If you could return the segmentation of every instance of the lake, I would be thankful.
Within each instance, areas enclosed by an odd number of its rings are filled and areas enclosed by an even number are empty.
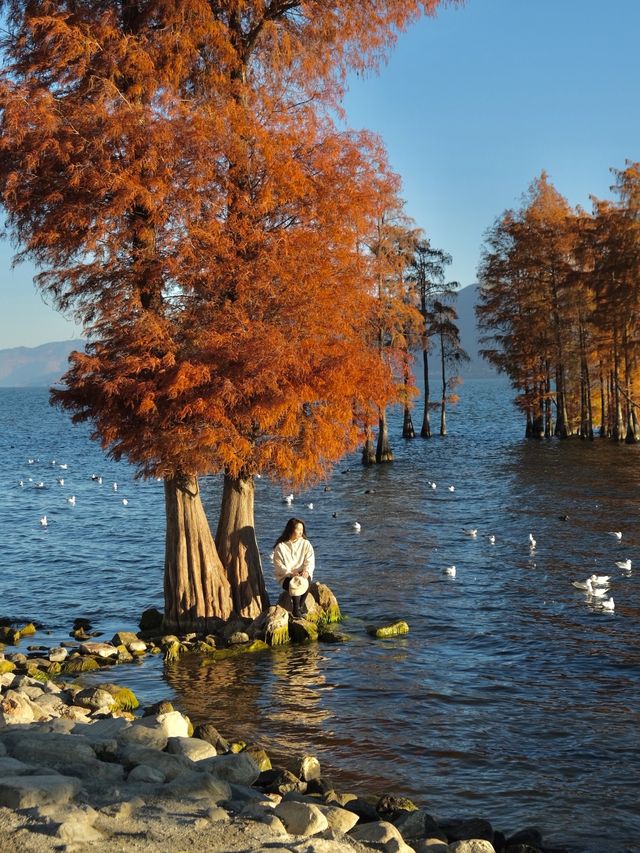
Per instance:
[[[461,402],[449,412],[447,438],[402,440],[400,416],[393,414],[390,433],[396,458],[392,464],[363,469],[356,454],[339,464],[330,480],[284,504],[280,487],[259,479],[256,489],[256,527],[270,595],[278,597],[269,559],[272,545],[290,514],[302,516],[316,551],[316,578],[332,586],[343,610],[350,643],[286,648],[202,667],[189,662],[166,667],[157,658],[119,668],[103,677],[134,688],[143,705],[167,697],[196,721],[210,720],[229,738],[259,742],[277,760],[312,752],[339,789],[406,794],[439,817],[482,816],[507,833],[531,824],[541,827],[546,842],[592,853],[640,850],[638,755],[640,748],[640,585],[637,571],[621,572],[614,561],[630,558],[640,567],[640,448],[601,441],[525,442],[523,417],[514,409],[508,384],[499,380],[468,380],[461,388]],[[67,639],[74,617],[87,617],[109,640],[115,629],[135,629],[140,613],[149,606],[162,607],[164,516],[162,483],[135,481],[131,467],[107,459],[85,425],[71,426],[67,415],[48,406],[46,389],[0,389],[0,527],[2,534],[1,614],[19,623],[35,618],[45,624],[47,643]],[[615,611],[606,613],[570,583],[596,572],[610,575]],[[364,626],[398,618],[409,621],[410,634],[381,642],[368,637]],[[217,522],[218,477],[200,483],[213,528]],[[455,578],[442,574],[455,563]],[[475,539],[463,531],[477,527]],[[622,531],[620,543],[609,531]]]

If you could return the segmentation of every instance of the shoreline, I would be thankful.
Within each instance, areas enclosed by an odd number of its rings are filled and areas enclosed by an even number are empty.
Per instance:
[[[0,839],[3,851],[70,851],[172,853],[188,848],[193,853],[258,853],[263,850],[344,853],[378,850],[401,853],[561,853],[571,848],[546,846],[538,828],[526,827],[508,837],[482,818],[438,819],[406,798],[390,792],[382,797],[335,789],[314,756],[299,756],[295,774],[283,766],[273,767],[267,754],[257,744],[229,744],[211,724],[200,724],[194,729],[189,718],[165,701],[133,714],[138,702],[131,691],[106,682],[87,688],[76,682],[53,680],[24,655],[0,655]],[[129,644],[131,658],[141,640],[137,635],[119,631],[115,638]],[[85,649],[97,654],[102,644],[85,641]]]

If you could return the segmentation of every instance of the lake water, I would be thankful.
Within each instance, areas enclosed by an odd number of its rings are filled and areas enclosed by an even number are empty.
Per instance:
[[[268,555],[289,514],[302,515],[316,550],[318,578],[334,588],[345,614],[350,643],[288,648],[204,667],[182,663],[166,668],[158,658],[116,669],[105,677],[133,687],[143,704],[168,697],[195,720],[211,720],[227,737],[259,742],[276,758],[314,753],[339,789],[407,794],[439,817],[482,816],[507,833],[535,823],[548,842],[591,853],[640,850],[638,757],[640,752],[640,581],[638,572],[623,573],[614,562],[629,557],[640,570],[640,448],[601,442],[525,442],[523,417],[511,406],[509,386],[500,381],[466,381],[459,406],[448,415],[449,437],[403,442],[397,416],[390,430],[396,458],[393,464],[363,469],[357,456],[343,461],[327,484],[297,496],[291,509],[282,503],[280,488],[260,479],[256,493],[256,526],[271,595],[278,596]],[[107,460],[85,426],[72,427],[66,415],[49,407],[45,389],[0,389],[0,522],[3,568],[0,580],[0,613],[19,622],[37,618],[47,626],[49,642],[67,639],[74,617],[88,617],[108,640],[115,629],[135,629],[142,609],[162,606],[163,492],[161,482],[135,482],[130,467]],[[610,574],[615,612],[603,613],[570,583],[594,572]],[[377,642],[365,635],[365,624],[406,617],[411,629],[406,637]],[[206,477],[201,486],[213,526],[216,520],[219,479]],[[442,574],[450,563],[458,567],[455,579]],[[463,533],[470,526],[479,530],[475,540]],[[529,550],[529,532],[538,540],[534,553]],[[621,543],[608,533],[622,530]]]

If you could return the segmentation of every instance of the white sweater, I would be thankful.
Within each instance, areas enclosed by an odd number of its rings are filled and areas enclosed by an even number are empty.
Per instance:
[[[315,566],[314,550],[308,539],[301,538],[295,541],[287,541],[281,542],[275,547],[273,558],[276,579],[281,585],[285,578],[306,569],[311,580]]]

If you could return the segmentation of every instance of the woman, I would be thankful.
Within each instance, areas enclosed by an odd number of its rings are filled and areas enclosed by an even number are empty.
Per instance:
[[[305,578],[308,584],[312,579],[315,566],[315,560],[313,547],[307,538],[304,522],[296,518],[290,518],[287,523],[282,534],[275,542],[273,558],[276,579],[287,592],[293,576]],[[302,595],[292,595],[292,615],[299,618]]]

